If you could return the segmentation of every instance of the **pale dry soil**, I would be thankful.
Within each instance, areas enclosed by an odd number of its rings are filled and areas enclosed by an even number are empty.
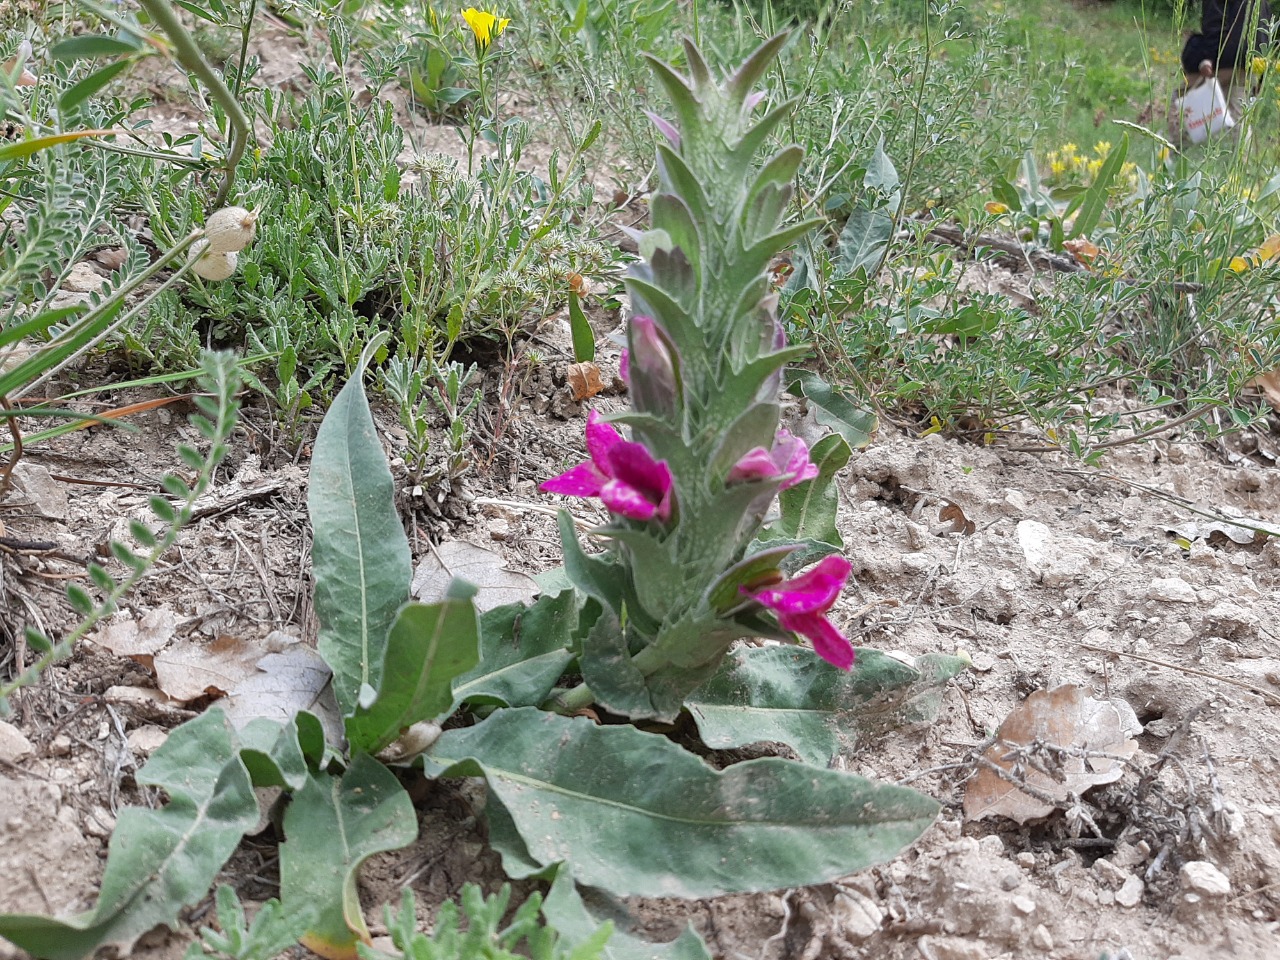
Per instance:
[[[853,772],[889,781],[909,778],[946,807],[933,829],[893,861],[829,886],[699,902],[648,902],[635,905],[652,937],[672,937],[687,918],[703,932],[717,957],[995,958],[1132,956],[1135,960],[1280,956],[1280,639],[1280,547],[1274,539],[1248,546],[1217,536],[1184,549],[1167,530],[1197,518],[1116,478],[1169,490],[1189,500],[1280,524],[1280,472],[1260,462],[1227,463],[1220,450],[1164,441],[1114,451],[1101,471],[1079,471],[1065,461],[881,431],[842,476],[841,529],[856,576],[835,617],[860,644],[910,654],[965,650],[974,666],[949,685],[938,721],[877,736],[851,734],[840,761]],[[30,745],[0,748],[0,910],[70,912],[92,904],[111,826],[121,805],[146,801],[131,776],[168,730],[205,703],[181,707],[147,698],[156,681],[144,667],[85,641],[72,659],[19,698],[15,729]],[[177,615],[177,634],[199,642],[256,641],[278,627],[309,638],[305,449],[296,463],[269,451],[265,415],[250,408],[214,497],[227,505],[196,522],[125,605],[136,617],[164,605]],[[195,439],[176,408],[140,417],[141,435],[86,430],[32,450],[0,512],[9,538],[57,543],[58,553],[2,553],[3,659],[11,667],[16,625],[36,621],[54,632],[71,622],[58,591],[136,515],[164,471],[178,467],[173,443]],[[539,337],[546,359],[524,378],[499,436],[486,416],[475,437],[475,467],[451,490],[395,473],[416,557],[442,538],[462,538],[497,551],[511,568],[535,572],[556,564],[560,550],[538,481],[581,457],[584,410],[567,396],[558,320]],[[1027,693],[1070,681],[1096,697],[1126,700],[1144,726],[1130,769],[1120,780],[1086,794],[1083,808],[1101,833],[1060,812],[1023,826],[1001,819],[962,823],[959,780],[972,772],[973,751]],[[422,834],[415,846],[376,858],[363,873],[362,893],[376,932],[381,909],[407,883],[417,891],[424,921],[468,879],[499,884],[501,867],[483,845],[482,790],[476,785],[418,784]],[[269,830],[246,843],[222,876],[252,902],[275,894],[275,838]],[[177,956],[191,934],[185,929],[144,939],[140,955]],[[1051,548],[1029,562],[1018,525],[1043,523]],[[936,518],[944,497],[977,526],[971,535],[953,533]],[[398,428],[380,416],[389,457],[396,457]],[[812,427],[801,406],[788,411],[799,431]],[[89,486],[47,479],[44,472],[94,481]],[[622,401],[605,395],[592,402],[608,410]],[[206,901],[188,919],[208,922]]]

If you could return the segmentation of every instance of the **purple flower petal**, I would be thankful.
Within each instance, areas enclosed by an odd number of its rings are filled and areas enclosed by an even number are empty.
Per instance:
[[[619,374],[624,383],[630,385],[629,368],[629,350],[626,348],[622,348],[619,359]]]
[[[776,476],[780,472],[772,454],[761,447],[756,447],[740,458],[730,471],[726,479],[727,485],[770,478]]]
[[[617,480],[610,480],[604,486],[600,494],[601,500],[609,510],[630,519],[643,521],[651,519],[658,511],[658,507],[637,489]]]
[[[591,462],[580,464],[540,485],[540,489],[545,492],[582,497],[598,496],[608,478],[603,475]]]
[[[754,599],[783,616],[825,613],[835,603],[851,570],[851,564],[843,556],[833,555],[825,558],[803,574],[772,588],[752,593]]]
[[[608,465],[608,459],[611,451],[619,444],[625,442],[615,428],[604,422],[596,411],[592,410],[588,412],[588,421],[586,429],[586,442],[587,450],[592,462],[608,477],[613,476]]]
[[[757,91],[748,95],[744,100],[744,107],[745,111],[750,112],[763,100],[766,95],[764,91]]]
[[[541,484],[542,491],[582,497],[598,496],[611,511],[632,519],[647,520],[657,515],[663,522],[670,517],[673,482],[667,462],[658,462],[641,443],[626,440],[594,411],[589,411],[585,440],[591,460]]]
[[[672,478],[670,470],[666,463],[655,461],[647,449],[640,442],[622,441],[611,449],[604,469],[613,479],[635,490],[657,508],[660,517],[665,520],[669,515]]]
[[[855,660],[855,652],[851,642],[822,615],[814,613],[779,617],[780,626],[799,634],[810,640],[816,653],[825,660],[841,670],[850,670]]]
[[[772,457],[780,472],[793,475],[783,483],[780,489],[787,489],[798,484],[817,477],[819,472],[817,466],[810,460],[808,447],[803,440],[794,436],[784,428],[778,431],[772,453]]]
[[[651,111],[646,110],[645,114],[668,141],[673,148],[679,150],[681,143],[681,138],[677,129],[668,121],[664,118]]]

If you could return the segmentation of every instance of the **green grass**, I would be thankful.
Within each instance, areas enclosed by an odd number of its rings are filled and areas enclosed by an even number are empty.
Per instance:
[[[1164,113],[1172,87],[1182,75],[1177,61],[1183,37],[1168,10],[1141,0],[1130,0],[1084,5],[1061,0],[1029,0],[1016,4],[990,0],[979,5],[1008,16],[1005,32],[1011,43],[1021,44],[1046,79],[1062,78],[1067,95],[1062,114],[1048,128],[1055,142],[1047,150],[1065,141],[1086,144],[1114,138],[1113,120],[1119,119],[1159,129],[1163,127]]]

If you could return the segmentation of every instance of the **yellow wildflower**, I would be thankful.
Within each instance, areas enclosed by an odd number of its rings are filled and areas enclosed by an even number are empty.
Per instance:
[[[1110,153],[1112,146],[1109,141],[1099,141],[1093,147],[1094,153],[1099,157],[1105,158]]]
[[[1009,212],[1009,208],[1006,204],[996,201],[989,201],[984,204],[984,208],[987,213],[994,216],[999,216]]]
[[[1243,273],[1250,269],[1251,263],[1244,257],[1236,256],[1231,258],[1228,264],[1228,269],[1236,273]]]
[[[492,41],[501,35],[511,21],[507,18],[500,18],[494,14],[471,7],[463,11],[462,15],[475,36],[477,43],[482,50],[488,47]]]
[[[1072,157],[1077,154],[1078,148],[1076,144],[1070,142],[1063,145],[1062,150],[1062,154],[1067,157]]]
[[[1061,160],[1055,159],[1050,162],[1051,173],[1055,176],[1059,176],[1065,173],[1067,169],[1067,164]]]
[[[1263,56],[1255,56],[1251,58],[1250,68],[1252,73],[1257,76],[1261,76],[1266,72],[1268,65],[1268,61]]]
[[[1169,147],[1161,147],[1157,153],[1157,160],[1162,163],[1169,161],[1171,154]]]
[[[1101,158],[1097,158],[1087,161],[1087,171],[1090,176],[1096,177],[1102,168],[1103,162]]]

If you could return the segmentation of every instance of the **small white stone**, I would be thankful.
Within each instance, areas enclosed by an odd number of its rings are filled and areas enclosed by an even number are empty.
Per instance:
[[[15,727],[11,724],[0,721],[0,758],[9,763],[14,763],[30,755],[34,748],[30,741]]]
[[[1052,951],[1054,947],[1054,942],[1052,936],[1044,925],[1040,924],[1035,927],[1032,933],[1032,943],[1039,949],[1046,952]]]
[[[1020,853],[1015,857],[1015,861],[1021,866],[1027,869],[1035,868],[1036,862],[1035,854],[1025,851]]]
[[[1037,907],[1035,900],[1026,896],[1016,896],[1012,898],[1011,903],[1015,911],[1025,916],[1029,916],[1034,913]]]
[[[73,265],[63,284],[63,289],[77,293],[93,293],[99,291],[106,282],[105,278],[88,263],[83,261]]]
[[[1123,907],[1130,908],[1137,906],[1141,900],[1144,890],[1144,883],[1137,875],[1129,875],[1115,895],[1115,901]]]
[[[880,929],[884,916],[882,911],[875,901],[861,893],[850,890],[843,890],[836,894],[832,909],[839,921],[839,932],[852,941],[857,942],[869,939]]]
[[[161,727],[154,725],[147,725],[131,730],[127,736],[127,741],[131,750],[143,756],[149,755],[167,740],[168,731]]]
[[[984,837],[979,840],[979,849],[989,854],[998,856],[1004,854],[1004,841],[997,835],[991,834]]]
[[[1226,897],[1231,893],[1231,885],[1229,879],[1214,865],[1206,861],[1192,861],[1183,865],[1180,871],[1180,880],[1184,890],[1207,898]]]
[[[1099,858],[1093,865],[1093,870],[1106,885],[1113,889],[1120,887],[1130,876],[1124,871],[1115,866],[1111,861],[1105,858]]]
[[[1183,579],[1175,577],[1153,579],[1148,588],[1146,595],[1148,599],[1163,602],[1196,603],[1198,598],[1195,589]]]

